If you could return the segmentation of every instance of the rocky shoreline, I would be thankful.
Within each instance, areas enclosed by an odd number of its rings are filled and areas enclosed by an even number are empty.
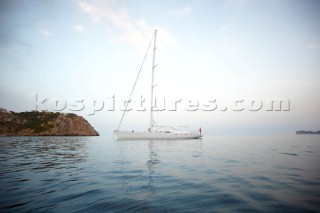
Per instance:
[[[42,111],[20,112],[16,112],[8,111],[4,109],[0,108],[0,136],[99,136],[99,134],[89,123],[89,122],[82,117],[72,113],[63,113]]]

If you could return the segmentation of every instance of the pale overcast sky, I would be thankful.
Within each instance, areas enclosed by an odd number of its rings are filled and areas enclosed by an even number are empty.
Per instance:
[[[300,129],[320,130],[320,1],[314,0],[225,0],[161,1],[139,0],[134,1],[106,0],[79,1],[75,0],[48,1],[38,0],[0,0],[0,107],[15,111],[35,110],[35,93],[40,98],[60,98],[68,102],[72,99],[84,99],[85,110],[76,113],[85,117],[102,135],[111,134],[118,124],[121,116],[120,103],[128,97],[154,30],[158,30],[155,83],[159,84],[155,89],[155,96],[169,100],[182,99],[181,109],[176,112],[164,111],[155,115],[156,121],[161,124],[188,125],[196,129],[201,126],[204,131],[214,134],[257,134],[279,132],[293,132]],[[284,98],[290,100],[290,111],[268,111],[264,108],[256,112],[246,110],[237,113],[228,106],[236,100],[266,100]],[[149,107],[151,68],[151,54],[149,54],[134,94],[135,99],[143,95],[146,99],[145,107]],[[133,109],[123,121],[123,129],[147,130],[149,112],[137,112]],[[200,103],[215,99],[218,107],[215,111],[209,112],[202,111],[188,112],[184,109],[183,100],[198,99]],[[102,110],[88,117],[93,108],[93,100],[108,102]],[[113,94],[117,103],[115,112],[107,111]],[[222,105],[228,105],[227,111],[220,111]]]

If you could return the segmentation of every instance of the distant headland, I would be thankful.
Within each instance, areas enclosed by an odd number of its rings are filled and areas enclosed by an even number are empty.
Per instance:
[[[318,131],[310,131],[300,130],[295,132],[297,133],[295,134],[320,134],[320,130]]]
[[[6,109],[0,108],[0,136],[99,136],[99,133],[82,117],[72,113],[67,113],[51,112],[43,111],[19,112],[7,111]]]

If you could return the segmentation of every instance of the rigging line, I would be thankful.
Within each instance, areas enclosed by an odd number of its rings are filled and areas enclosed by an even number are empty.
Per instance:
[[[154,35],[153,35],[150,42],[148,46],[148,48],[143,60],[139,71],[135,81],[131,92],[129,96],[129,98],[125,107],[125,109],[123,113],[117,129],[118,131],[123,120],[125,113],[127,110],[127,108],[131,100],[132,95],[138,79],[142,69],[144,63],[150,48],[152,42],[154,37]]]

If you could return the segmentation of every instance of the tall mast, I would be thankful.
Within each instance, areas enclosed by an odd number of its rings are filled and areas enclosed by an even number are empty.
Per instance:
[[[156,42],[157,28],[154,33],[154,41],[153,56],[152,67],[152,71],[151,88],[151,99],[150,116],[150,131],[152,131],[152,128],[154,124],[153,113],[153,96],[154,80],[154,68],[156,67],[155,62],[155,56],[156,46]]]

